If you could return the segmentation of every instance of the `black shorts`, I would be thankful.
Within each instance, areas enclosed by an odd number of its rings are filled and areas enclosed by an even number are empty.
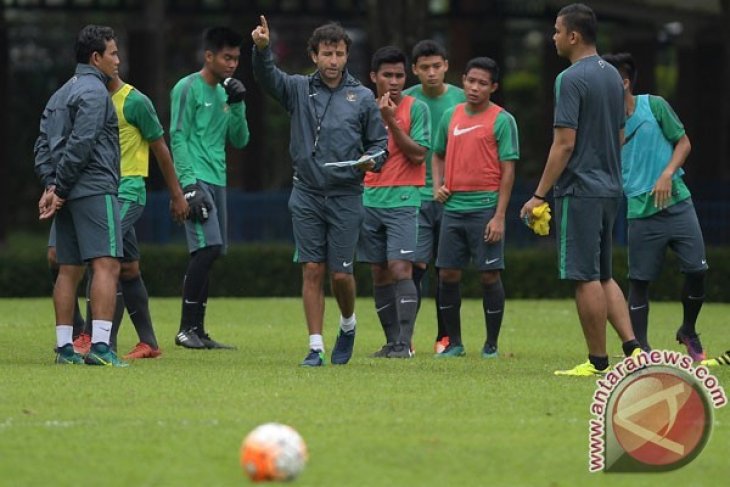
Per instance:
[[[412,206],[408,207],[382,208],[365,207],[365,218],[361,229],[357,252],[357,258],[359,262],[376,263],[383,263],[389,261],[401,260],[413,262],[415,258],[418,236],[418,207]]]
[[[555,203],[556,229],[559,277],[566,280],[584,281],[607,280],[612,277],[612,232],[621,197],[586,197],[564,196],[556,198]]]
[[[56,215],[54,221],[57,262],[62,265],[80,265],[93,259],[103,257],[112,257],[121,258],[123,253],[121,226],[117,195],[94,195],[67,201]]]
[[[422,200],[419,213],[418,232],[418,244],[415,261],[421,263],[427,263],[436,257],[443,215],[443,204],[432,199],[430,200]]]
[[[691,199],[687,199],[669,207],[647,218],[641,218],[629,219],[628,232],[628,240],[629,278],[638,280],[653,281],[659,277],[667,247],[675,252],[680,262],[680,270],[684,273],[702,272],[708,270],[703,237],[694,207]]]
[[[208,212],[208,219],[203,222],[195,222],[189,219],[185,221],[185,226],[188,249],[191,254],[196,251],[207,247],[221,245],[221,253],[225,254],[227,250],[227,210],[226,189],[225,187],[198,181],[198,185],[205,193],[212,205]]]
[[[355,251],[364,214],[362,195],[325,196],[307,192],[294,186],[288,204],[292,215],[293,229],[295,241],[295,252],[294,261],[300,263],[326,263],[330,272],[352,273]]]
[[[499,270],[503,270],[505,266],[504,257],[504,236],[500,241],[493,243],[487,243],[484,239],[486,226],[495,214],[495,207],[482,210],[469,212],[444,211],[438,247],[438,256],[436,260],[436,266],[441,269],[464,269],[472,261],[479,272]]]

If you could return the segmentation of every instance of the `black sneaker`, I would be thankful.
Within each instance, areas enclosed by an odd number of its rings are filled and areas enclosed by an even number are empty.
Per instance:
[[[345,333],[341,328],[332,351],[330,360],[332,364],[347,364],[352,356],[355,338],[355,329],[354,329]]]
[[[409,344],[399,343],[394,344],[386,355],[387,358],[401,358],[408,359],[413,357]]]
[[[377,351],[370,355],[371,358],[387,358],[387,356],[394,344],[392,343],[385,343],[387,344],[383,345],[381,349]]]
[[[192,349],[205,349],[206,346],[197,335],[193,329],[189,329],[178,332],[175,338],[175,344],[182,347]]]
[[[216,341],[211,338],[209,334],[205,333],[196,333],[199,339],[205,348],[210,349],[227,349],[234,350],[238,347],[231,345],[225,344]]]
[[[310,349],[307,356],[305,358],[300,364],[301,366],[314,367],[323,366],[325,363],[325,355],[323,351]]]

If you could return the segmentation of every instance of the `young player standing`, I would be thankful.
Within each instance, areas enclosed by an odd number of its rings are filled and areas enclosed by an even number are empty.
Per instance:
[[[459,87],[444,82],[449,66],[448,57],[445,48],[433,40],[422,40],[415,45],[412,52],[412,70],[421,82],[407,89],[402,92],[423,102],[429,107],[431,123],[430,132],[433,141],[436,135],[438,125],[444,112],[457,104],[465,101],[464,91]],[[413,271],[413,278],[418,293],[419,309],[421,301],[421,283],[429,262],[436,256],[443,211],[443,204],[433,199],[432,160],[433,152],[429,150],[426,157],[426,183],[420,188],[421,204],[419,212],[418,235],[418,244]],[[435,300],[437,321],[437,332],[434,347],[436,354],[442,351],[448,346],[449,338],[439,309],[440,301],[437,291]],[[439,272],[437,268],[436,273],[438,289]]]
[[[134,225],[143,213],[146,202],[146,187],[145,182],[149,169],[149,154],[150,148],[154,154],[171,196],[170,209],[174,220],[181,222],[187,217],[188,206],[176,177],[175,170],[168,147],[163,137],[164,132],[149,97],[116,76],[106,83],[118,118],[121,159],[121,176],[118,195],[123,243],[123,255],[120,273],[119,290],[109,343],[116,352],[117,337],[125,306],[140,341],[123,359],[155,358],[161,355],[151,320],[148,291],[142,279],[139,264],[140,255]],[[74,348],[81,353],[87,353],[90,346],[90,336],[87,331],[81,333],[74,341]],[[87,310],[87,323],[91,322],[92,314],[90,306]]]
[[[172,90],[171,125],[171,141],[176,171],[190,208],[190,216],[185,225],[190,260],[184,277],[180,327],[175,339],[176,345],[193,349],[211,349],[236,348],[213,340],[205,330],[205,318],[209,287],[209,275],[214,262],[227,249],[226,162],[225,146],[227,141],[237,148],[245,148],[250,137],[245,115],[244,88],[243,83],[232,77],[239,63],[242,36],[224,26],[207,29],[203,36],[204,64],[200,71],[182,78]]]
[[[625,141],[622,151],[622,166],[623,186],[628,204],[629,313],[636,338],[644,349],[648,349],[649,284],[659,277],[667,247],[673,249],[680,261],[680,269],[685,278],[681,296],[683,308],[683,321],[676,333],[676,339],[686,346],[688,354],[697,362],[706,359],[695,325],[705,297],[705,275],[708,268],[703,237],[689,190],[682,179],[682,168],[691,150],[691,145],[680,120],[667,102],[657,95],[633,95],[637,71],[633,57],[626,53],[604,55],[603,59],[617,68],[623,79],[626,118]]]
[[[386,345],[372,356],[391,358],[410,358],[412,354],[411,346],[418,301],[418,294],[412,278],[412,263],[416,254],[418,229],[418,214],[421,201],[419,189],[425,182],[425,157],[430,144],[430,120],[428,108],[423,102],[402,93],[406,78],[406,57],[402,51],[392,46],[387,46],[377,50],[372,58],[370,77],[376,87],[378,104],[388,132],[388,158],[380,173],[368,173],[365,178],[364,202],[365,215],[358,246],[358,261],[371,263],[376,310],[385,334]]]
[[[161,353],[154,331],[150,314],[148,292],[142,279],[139,265],[140,255],[134,225],[143,212],[146,202],[146,189],[145,182],[149,169],[149,151],[152,150],[171,196],[171,208],[173,219],[184,222],[188,211],[188,206],[177,178],[169,149],[163,137],[163,130],[151,101],[141,92],[116,76],[108,85],[119,122],[121,157],[121,177],[119,191],[120,213],[123,237],[124,254],[120,274],[120,285],[123,301],[140,341],[124,359],[157,358]],[[122,313],[118,312],[113,324],[111,343],[114,348]]]
[[[435,357],[458,357],[466,354],[461,338],[460,309],[461,305],[460,284],[463,269],[473,260],[478,270],[483,291],[483,306],[486,328],[486,340],[481,352],[484,358],[493,358],[498,356],[498,340],[505,306],[505,294],[501,279],[501,272],[504,268],[504,243],[505,217],[515,178],[515,163],[519,158],[519,144],[517,127],[513,116],[489,99],[499,86],[499,70],[495,61],[485,56],[468,61],[463,77],[466,102],[447,110],[440,122],[434,145],[433,170],[434,198],[444,204],[444,210],[436,263],[440,276],[439,292],[440,308],[450,341],[448,346]]]

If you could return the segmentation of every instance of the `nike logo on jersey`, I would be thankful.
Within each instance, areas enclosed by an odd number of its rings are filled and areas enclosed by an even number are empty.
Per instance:
[[[454,127],[453,134],[455,136],[459,136],[466,133],[470,132],[478,128],[484,126],[482,125],[477,125],[461,129],[459,128],[458,124]]]
[[[498,258],[494,258],[496,259],[487,259],[485,262],[485,264],[489,265],[495,263],[501,259]]]
[[[391,306],[392,303],[389,303],[379,308],[376,308],[376,312],[378,313],[386,309]]]
[[[414,252],[414,250],[408,250],[400,249],[400,254],[409,254]]]
[[[634,311],[642,309],[647,307],[647,305],[645,303],[644,305],[636,306],[631,305],[630,308],[631,311]]]
[[[493,310],[487,309],[487,314],[497,314],[502,312],[502,310],[501,309],[497,310]]]
[[[204,102],[204,106],[207,107],[211,107],[212,105],[212,103],[210,102]]]
[[[351,266],[353,262],[351,260],[349,263],[345,261],[343,261],[343,267],[347,267],[346,268]]]

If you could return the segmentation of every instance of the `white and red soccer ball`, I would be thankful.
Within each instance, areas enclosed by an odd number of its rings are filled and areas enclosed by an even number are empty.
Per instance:
[[[308,452],[305,442],[296,430],[289,426],[277,423],[266,423],[255,428],[244,438],[240,452],[240,461],[245,473],[255,482],[264,481],[283,481],[295,479],[302,471],[308,459]]]

